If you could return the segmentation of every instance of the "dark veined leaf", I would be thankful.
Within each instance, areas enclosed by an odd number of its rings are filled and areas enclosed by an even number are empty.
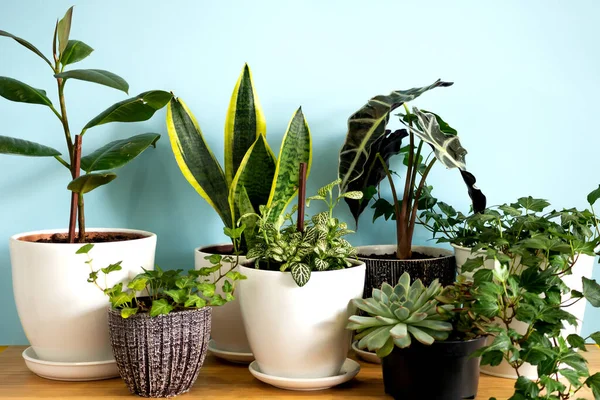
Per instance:
[[[58,150],[34,142],[5,136],[0,136],[0,154],[6,154],[26,156],[37,157],[49,157],[58,156],[61,154]]]
[[[594,280],[589,279],[583,276],[583,293],[584,297],[588,300],[593,307],[600,307],[600,285]]]
[[[147,133],[134,136],[127,139],[116,140],[105,145],[86,156],[81,158],[81,168],[87,172],[108,170],[121,167],[127,164],[151,146],[156,147],[156,142],[160,139],[160,134],[151,133]]]
[[[61,64],[65,66],[71,64],[78,62],[84,59],[90,55],[94,50],[94,49],[89,46],[82,41],[74,40],[69,40],[66,48],[62,54],[60,60]]]
[[[128,94],[129,87],[128,83],[124,79],[113,73],[105,70],[95,69],[81,69],[79,70],[72,70],[59,73],[54,75],[57,78],[61,78],[65,80],[69,79],[73,79],[91,82],[110,87],[120,90]]]
[[[61,55],[64,52],[68,44],[69,37],[70,33],[73,9],[73,7],[70,7],[65,14],[65,15],[59,22],[57,28],[57,32],[59,44],[59,51]]]
[[[52,68],[54,68],[52,64],[49,59],[44,56],[36,47],[26,40],[11,34],[5,31],[1,30],[0,31],[0,36],[8,37],[13,39],[23,46],[30,50],[40,57]]]
[[[150,119],[156,111],[164,107],[172,98],[172,94],[164,91],[157,90],[142,93],[137,96],[120,102],[113,105],[88,122],[84,128],[86,130],[92,127],[113,122],[138,122]]]
[[[83,194],[87,193],[116,179],[117,175],[113,173],[92,173],[83,175],[71,181],[67,186],[68,190],[78,193]]]
[[[6,77],[0,77],[0,96],[8,100],[16,102],[45,105],[51,107],[52,103],[44,90],[34,88],[18,80]]]
[[[296,283],[300,287],[304,286],[310,279],[311,271],[310,267],[306,264],[302,263],[298,263],[293,265],[290,271],[293,278]]]
[[[599,187],[588,194],[587,199],[588,203],[593,206],[600,196],[600,184]]]

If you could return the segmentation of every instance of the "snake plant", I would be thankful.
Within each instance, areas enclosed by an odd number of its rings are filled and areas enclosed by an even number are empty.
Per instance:
[[[394,347],[405,348],[410,346],[413,338],[424,344],[429,345],[436,341],[446,340],[454,328],[448,320],[452,305],[441,305],[435,297],[442,293],[442,287],[437,278],[426,288],[418,278],[411,285],[409,273],[405,272],[400,278],[398,283],[394,288],[387,283],[383,284],[381,290],[375,288],[371,298],[353,300],[353,304],[369,316],[353,316],[349,318],[348,329],[357,330],[358,348],[375,351],[380,358],[385,357],[391,353]]]
[[[172,98],[167,109],[167,126],[171,144],[177,162],[184,176],[197,192],[215,209],[227,229],[234,229],[241,216],[257,213],[261,204],[271,207],[274,222],[281,216],[297,192],[298,184],[298,168],[301,163],[307,163],[309,172],[312,155],[311,138],[308,125],[300,108],[294,113],[283,138],[277,159],[266,141],[266,123],[253,83],[251,70],[246,63],[233,90],[225,123],[225,161],[223,169],[206,143],[199,125],[191,111],[180,98]],[[249,221],[242,235],[242,252],[252,245],[254,232]]]

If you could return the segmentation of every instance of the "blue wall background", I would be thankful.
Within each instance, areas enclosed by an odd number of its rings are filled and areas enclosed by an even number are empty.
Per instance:
[[[93,0],[76,3],[71,38],[82,40],[97,50],[76,68],[107,68],[129,81],[132,95],[151,89],[171,90],[184,99],[196,115],[213,151],[223,160],[223,125],[229,97],[244,62],[249,62],[267,119],[269,143],[276,152],[292,112],[302,104],[314,137],[314,160],[308,193],[336,178],[337,154],[345,134],[347,117],[374,95],[428,84],[438,78],[457,82],[452,88],[438,89],[418,99],[415,105],[436,111],[460,132],[462,144],[470,151],[466,161],[492,205],[529,195],[550,199],[555,206],[585,206],[585,195],[600,183],[596,171],[600,139],[595,126],[600,82],[598,48],[600,3],[592,1],[563,2],[553,1],[456,2],[360,1],[176,1],[142,0],[122,2]],[[140,124],[111,124],[92,129],[85,137],[84,154],[111,140],[143,132],[165,133],[157,146],[120,171],[117,181],[86,196],[88,226],[140,228],[158,233],[157,263],[164,267],[191,267],[195,246],[225,241],[218,217],[186,182],[175,163],[166,135],[163,110],[151,120]],[[26,344],[12,296],[8,236],[31,230],[66,227],[69,202],[67,171],[53,160],[0,156],[0,333],[0,344]],[[0,4],[0,28],[30,40],[49,56],[55,19],[61,17],[74,0],[24,0]],[[21,137],[64,149],[64,138],[57,120],[46,107],[13,103],[0,99],[0,134]],[[0,39],[0,76],[9,76],[47,90],[56,103],[55,84],[45,63],[9,39]],[[79,127],[124,95],[109,88],[72,81],[67,85],[68,109],[72,127]],[[430,181],[439,197],[461,209],[468,210],[466,190],[458,172],[437,168]],[[381,220],[372,225],[367,214],[352,241],[356,245],[394,242],[394,225]],[[600,329],[599,312],[589,307],[583,330],[587,333]],[[422,244],[429,239],[426,232],[418,231],[414,242]],[[348,211],[342,206],[340,216],[348,218]]]

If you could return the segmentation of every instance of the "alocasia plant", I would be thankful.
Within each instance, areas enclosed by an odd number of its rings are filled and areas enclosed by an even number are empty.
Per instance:
[[[461,146],[456,130],[452,128],[436,114],[420,110],[414,107],[411,113],[405,103],[436,87],[449,87],[452,83],[439,80],[428,86],[392,92],[388,95],[375,96],[364,106],[349,118],[346,140],[340,152],[339,168],[340,190],[362,191],[366,196],[360,201],[350,199],[346,200],[356,221],[377,192],[378,185],[387,176],[392,190],[393,204],[380,198],[374,205],[376,216],[384,215],[388,217],[393,215],[396,222],[397,244],[396,254],[399,259],[409,259],[411,255],[412,238],[417,218],[417,210],[423,209],[422,200],[427,191],[426,178],[437,160],[446,167],[459,169],[468,189],[475,211],[485,210],[485,196],[475,186],[475,177],[466,170],[465,163],[466,150]],[[405,153],[405,163],[407,167],[403,192],[397,192],[393,179],[393,174],[389,167],[389,161],[392,155]],[[386,129],[391,112],[403,105],[406,114],[400,114],[401,120],[408,127],[393,132]],[[424,144],[431,146],[432,152],[425,162],[422,153]],[[405,137],[409,137],[409,145],[402,148],[401,143]],[[415,139],[420,139],[418,145]]]
[[[154,146],[161,135],[154,133],[147,133],[111,142],[83,157],[81,148],[83,136],[91,128],[108,123],[117,122],[135,122],[147,120],[168,103],[172,96],[169,92],[155,90],[142,93],[135,97],[116,103],[92,119],[73,137],[68,117],[64,92],[66,84],[70,79],[90,82],[113,88],[128,93],[129,85],[124,79],[108,71],[97,69],[77,69],[67,70],[66,67],[87,58],[94,50],[82,41],[70,39],[70,33],[73,8],[72,6],[62,19],[58,21],[52,38],[52,61],[28,41],[0,29],[0,36],[11,38],[37,55],[48,64],[57,83],[59,111],[44,90],[34,88],[25,83],[12,78],[0,77],[0,96],[10,101],[47,106],[59,120],[61,124],[67,147],[68,159],[64,159],[60,151],[53,148],[30,141],[0,135],[0,154],[40,157],[53,157],[69,171],[71,181],[66,188],[72,192],[69,228],[69,241],[74,243],[76,218],[78,217],[79,228],[78,241],[83,243],[86,239],[83,195],[115,179],[116,175],[112,170],[123,166],[135,158],[150,146]]]

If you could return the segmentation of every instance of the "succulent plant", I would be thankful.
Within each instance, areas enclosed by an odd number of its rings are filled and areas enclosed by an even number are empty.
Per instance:
[[[353,300],[354,304],[361,310],[369,314],[369,316],[360,316],[356,315],[349,318],[348,329],[357,330],[358,348],[375,351],[380,358],[385,357],[391,353],[394,347],[405,348],[410,346],[413,338],[426,345],[430,345],[436,340],[441,341],[446,340],[453,329],[452,323],[448,322],[452,305],[441,305],[436,298],[442,291],[441,285],[436,279],[426,288],[418,278],[412,284],[409,274],[405,272],[400,278],[397,285],[393,287],[385,282],[381,289],[374,289],[371,298]]]

